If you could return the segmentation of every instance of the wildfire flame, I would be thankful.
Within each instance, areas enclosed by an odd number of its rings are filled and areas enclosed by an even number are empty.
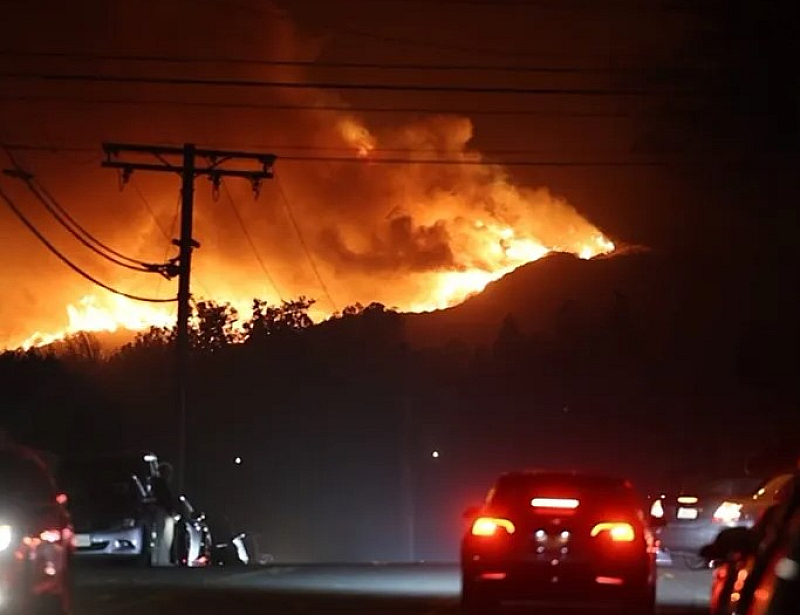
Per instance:
[[[481,154],[467,147],[472,137],[472,123],[463,118],[437,117],[375,135],[355,117],[346,116],[328,127],[320,139],[365,160],[361,168],[347,167],[346,174],[331,173],[331,163],[323,163],[318,170],[304,166],[293,179],[288,168],[300,221],[315,234],[311,246],[323,275],[334,282],[341,305],[321,301],[319,280],[299,277],[299,263],[278,250],[266,258],[270,266],[278,264],[285,298],[303,295],[318,299],[313,316],[319,320],[350,303],[378,301],[402,311],[428,311],[454,306],[519,267],[553,252],[569,252],[585,260],[614,251],[614,243],[563,200],[542,189],[532,190],[514,186],[501,166],[483,164]],[[78,332],[142,331],[152,326],[170,326],[174,323],[175,305],[138,303],[116,295],[88,294],[66,306],[67,324],[55,332],[38,331],[11,347],[29,348],[43,346]],[[263,274],[242,266],[242,259],[224,260],[232,244],[221,245],[227,234],[218,232],[219,252],[200,228],[198,237],[204,245],[196,264],[199,271],[194,290],[204,298],[232,303],[246,319],[253,296],[277,302],[277,296],[263,296],[263,282],[254,281]],[[388,151],[406,151],[412,164],[395,166],[371,164]],[[482,163],[452,166],[424,164],[434,157]],[[331,202],[348,211],[329,215]],[[140,236],[153,232],[152,220]]]

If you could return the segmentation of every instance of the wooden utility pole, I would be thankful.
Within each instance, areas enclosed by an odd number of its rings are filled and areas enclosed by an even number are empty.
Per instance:
[[[273,166],[277,156],[271,154],[207,149],[199,149],[193,144],[186,144],[182,147],[132,144],[104,143],[102,147],[107,157],[101,166],[120,170],[123,183],[127,181],[135,170],[176,173],[181,176],[181,187],[180,238],[172,241],[180,248],[173,274],[179,277],[177,302],[178,306],[176,329],[177,420],[178,440],[177,485],[179,492],[184,492],[187,458],[187,398],[189,387],[189,357],[190,351],[189,324],[191,292],[190,282],[192,251],[200,245],[192,238],[194,194],[194,179],[200,175],[210,178],[215,191],[219,189],[220,183],[224,177],[244,178],[251,182],[254,193],[258,196],[262,179],[273,178]],[[229,168],[232,162],[238,163],[249,162],[252,168]],[[137,160],[121,160],[126,155]]]

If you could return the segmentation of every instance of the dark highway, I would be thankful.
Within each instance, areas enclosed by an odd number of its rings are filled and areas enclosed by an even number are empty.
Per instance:
[[[268,615],[275,614],[298,615],[337,614],[371,615],[386,614],[433,615],[458,613],[459,578],[457,566],[448,564],[390,565],[277,565],[255,568],[196,570],[179,569],[138,570],[120,567],[108,568],[81,568],[77,575],[76,615],[125,615],[143,613],[150,615],[201,615],[213,613],[219,615]],[[707,597],[710,580],[709,572],[663,569],[659,573],[658,613],[673,615],[699,615],[707,612]]]

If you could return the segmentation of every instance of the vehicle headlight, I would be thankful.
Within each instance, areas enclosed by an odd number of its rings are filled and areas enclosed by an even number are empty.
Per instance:
[[[665,513],[662,501],[661,499],[656,499],[652,504],[650,510],[650,515],[654,518],[660,519],[664,518]]]
[[[12,540],[12,530],[11,526],[7,525],[0,525],[0,552],[4,551],[10,547]]]
[[[741,514],[742,504],[728,501],[724,501],[716,510],[713,514],[713,520],[717,522],[726,523],[733,523],[737,521],[741,518]]]

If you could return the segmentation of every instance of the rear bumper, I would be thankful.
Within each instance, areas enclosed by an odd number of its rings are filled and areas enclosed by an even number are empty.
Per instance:
[[[499,563],[463,566],[464,591],[473,590],[499,601],[508,602],[518,601],[556,604],[560,606],[582,606],[586,604],[624,605],[633,602],[646,601],[653,595],[655,584],[652,564],[636,563],[624,565],[617,561],[608,565],[598,564],[571,564],[563,562],[557,564],[520,562],[503,564]]]
[[[133,528],[93,532],[89,534],[76,534],[76,540],[78,545],[75,550],[76,557],[84,558],[98,557],[103,558],[132,558],[143,554],[143,529],[141,525]],[[90,546],[83,546],[88,542]]]

